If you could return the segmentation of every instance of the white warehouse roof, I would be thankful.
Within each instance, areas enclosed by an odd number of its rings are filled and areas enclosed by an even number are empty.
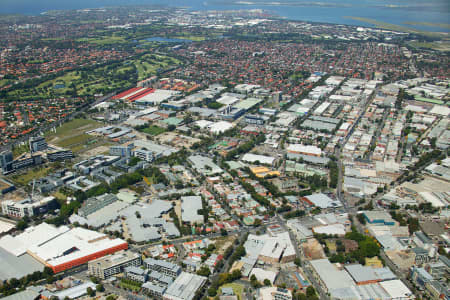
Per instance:
[[[272,165],[275,159],[274,157],[269,156],[259,155],[248,153],[242,157],[242,161],[253,163],[258,161],[263,164],[265,164]]]

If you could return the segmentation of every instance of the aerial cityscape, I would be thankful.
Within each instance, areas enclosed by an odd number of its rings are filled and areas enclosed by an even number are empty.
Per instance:
[[[341,1],[191,1],[54,1],[5,0],[0,10],[0,300],[106,299],[225,300],[368,300],[450,299],[450,4],[446,1]]]

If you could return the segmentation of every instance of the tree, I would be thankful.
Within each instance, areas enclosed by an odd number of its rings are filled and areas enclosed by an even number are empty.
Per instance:
[[[197,271],[197,275],[208,277],[211,274],[210,270],[207,266],[203,266]]]
[[[419,231],[419,220],[416,218],[409,217],[407,221],[408,225],[408,229],[411,236],[414,232]]]
[[[361,214],[357,214],[357,218],[359,222],[363,225],[367,224],[366,223],[366,220],[364,216],[364,214],[360,213]]]
[[[22,231],[28,227],[28,223],[26,221],[22,220],[21,220],[17,223],[16,227],[17,229]]]
[[[103,285],[101,284],[97,284],[96,287],[96,291],[100,292],[104,292],[105,290]]]
[[[314,287],[310,286],[308,286],[306,290],[306,295],[308,299],[311,297],[315,296],[316,295],[316,291],[315,291]]]
[[[88,287],[86,291],[89,297],[94,297],[95,295],[95,290],[94,290],[90,287]]]
[[[264,279],[263,283],[264,283],[265,286],[271,286],[271,281],[268,279]]]
[[[212,287],[211,286],[208,290],[208,295],[211,297],[215,297],[217,295],[217,291],[216,288]]]
[[[100,282],[98,278],[94,276],[90,277],[90,280],[95,284],[99,284]]]

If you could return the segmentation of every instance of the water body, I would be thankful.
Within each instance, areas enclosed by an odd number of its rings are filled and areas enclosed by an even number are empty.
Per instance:
[[[445,24],[449,24],[450,16],[450,0],[444,0],[188,0],[76,0],[37,0],[0,0],[0,13],[37,14],[50,10],[59,9],[71,9],[96,8],[108,6],[131,5],[150,5],[183,6],[193,10],[225,10],[248,9],[265,9],[288,19],[342,24],[371,26],[366,23],[346,18],[346,16],[361,17],[423,30],[446,32],[450,32],[450,29],[436,26],[406,25],[405,22],[417,22]]]

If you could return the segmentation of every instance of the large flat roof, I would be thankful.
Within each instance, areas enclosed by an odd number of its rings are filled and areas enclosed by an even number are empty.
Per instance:
[[[113,254],[109,255],[93,260],[89,262],[90,266],[92,264],[99,266],[103,268],[109,268],[109,267],[124,263],[132,259],[135,259],[140,257],[141,256],[137,253],[129,251],[121,251]]]
[[[7,235],[0,239],[0,248],[2,248],[14,255],[17,256],[24,254],[28,249],[34,245],[42,244],[70,230],[67,226],[56,227],[45,223],[41,223],[41,224],[27,228],[24,232],[16,236]]]
[[[354,285],[353,279],[349,276],[347,272],[338,270],[328,259],[319,259],[310,261],[310,263],[316,272],[324,283],[328,289],[337,289],[341,288],[350,287]]]
[[[206,282],[207,278],[198,275],[182,272],[176,279],[169,287],[166,291],[164,295],[164,299],[183,300],[190,300],[194,298],[196,291]]]
[[[77,227],[42,244],[30,246],[28,252],[42,261],[44,261],[49,265],[56,266],[108,249],[127,243],[121,239],[110,239],[104,234],[83,228]]]
[[[391,298],[396,299],[401,299],[409,297],[413,295],[413,294],[405,284],[400,280],[392,280],[388,281],[380,282],[381,287],[389,294]]]
[[[266,164],[272,165],[275,158],[270,156],[260,155],[258,155],[250,153],[246,153],[242,158],[242,160],[248,162],[252,163],[258,161],[261,163]]]
[[[327,208],[341,207],[342,203],[338,200],[334,200],[324,194],[320,193],[319,194],[315,194],[307,196],[305,196],[305,198],[316,206],[324,209]]]
[[[182,205],[181,203],[182,213],[182,220],[185,222],[189,222],[194,223],[199,222],[203,222],[203,215],[198,215],[198,210],[202,209],[202,200],[200,196],[184,196],[186,197],[181,197]]]
[[[24,254],[18,257],[11,253],[0,247],[0,281],[7,280],[13,278],[21,278],[36,271],[44,271],[44,265],[39,262],[32,257],[28,254]]]

